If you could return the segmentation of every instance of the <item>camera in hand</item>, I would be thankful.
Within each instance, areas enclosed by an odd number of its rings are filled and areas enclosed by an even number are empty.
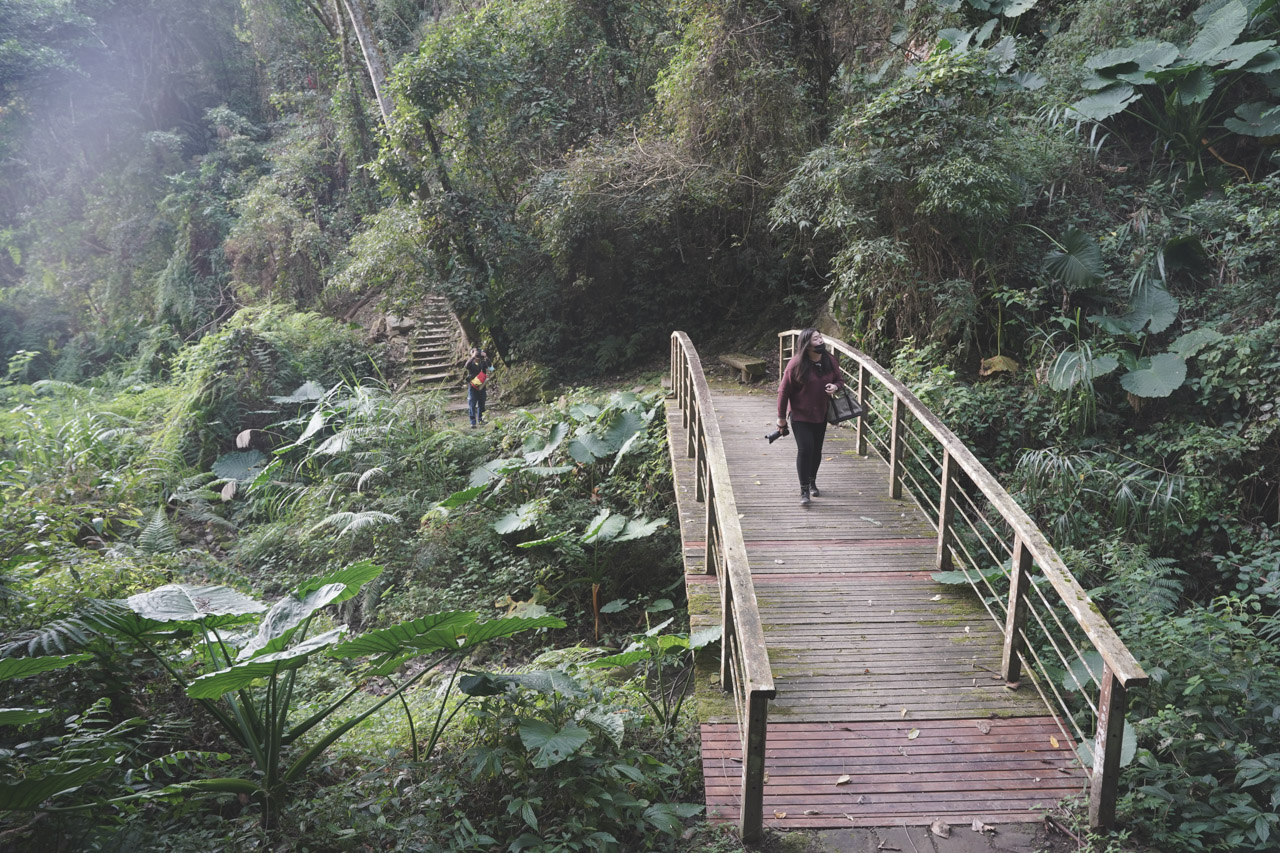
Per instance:
[[[771,433],[765,435],[766,440],[771,444],[781,437],[788,435],[789,431],[787,427],[785,426],[777,429]]]

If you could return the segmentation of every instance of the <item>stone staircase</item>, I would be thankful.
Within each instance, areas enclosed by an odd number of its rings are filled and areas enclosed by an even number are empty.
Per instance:
[[[451,312],[447,300],[438,296],[429,296],[423,302],[420,322],[413,333],[408,352],[408,371],[411,385],[420,390],[457,390],[461,379],[460,366],[465,354],[465,342],[458,324]]]

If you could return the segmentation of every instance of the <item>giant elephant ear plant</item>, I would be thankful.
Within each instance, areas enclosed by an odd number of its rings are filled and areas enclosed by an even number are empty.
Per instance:
[[[135,644],[153,656],[190,697],[196,700],[253,761],[252,776],[203,779],[167,786],[160,795],[199,792],[249,795],[261,804],[263,823],[269,825],[286,799],[290,785],[302,778],[313,762],[346,733],[392,701],[399,699],[408,713],[403,693],[439,665],[454,662],[454,679],[462,660],[481,644],[532,629],[565,626],[563,620],[548,616],[480,621],[476,612],[444,612],[346,639],[347,625],[308,637],[316,613],[328,606],[346,601],[382,572],[382,568],[365,561],[303,584],[270,607],[227,587],[171,584],[115,602],[99,602],[75,621],[103,638]],[[294,719],[298,670],[323,657],[368,660],[341,695],[301,720]],[[374,678],[391,682],[392,687],[368,706],[334,723],[330,720]],[[427,658],[414,675],[397,684],[390,678],[405,662]],[[428,755],[453,715],[444,716],[444,698],[428,744]],[[193,679],[183,660],[198,659],[205,671]],[[410,718],[415,756],[418,747]],[[318,731],[304,746],[300,740]]]

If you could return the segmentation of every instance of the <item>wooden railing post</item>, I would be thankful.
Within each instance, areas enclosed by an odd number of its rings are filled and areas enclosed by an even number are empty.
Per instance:
[[[954,513],[953,493],[955,476],[953,456],[944,447],[943,454],[943,465],[940,484],[937,546],[936,563],[938,571],[948,571],[952,569],[951,543],[955,537],[951,530]]]
[[[899,396],[895,393],[892,404],[892,412],[890,446],[890,497],[896,499],[901,498],[902,490],[902,441],[903,419],[901,400]]]
[[[858,401],[864,413],[862,417],[856,418],[855,447],[857,454],[861,456],[867,456],[867,444],[864,429],[864,424],[869,413],[868,394],[868,375],[865,366],[859,363],[857,385],[857,391]]]
[[[1094,760],[1093,773],[1090,785],[1089,816],[1090,826],[1094,828],[1110,827],[1114,822],[1126,706],[1126,689],[1109,667],[1104,665],[1098,707],[1097,729],[1094,746]]]
[[[744,771],[742,776],[741,809],[739,827],[742,841],[749,843],[757,841],[762,833],[767,717],[767,703],[769,696],[752,690],[746,697],[746,717],[743,741],[743,757]]]
[[[1019,681],[1021,676],[1021,661],[1020,654],[1022,643],[1021,637],[1026,623],[1027,611],[1027,597],[1030,587],[1030,577],[1033,560],[1032,554],[1019,536],[1015,541],[1005,630],[1001,673],[1006,683],[1013,684]]]

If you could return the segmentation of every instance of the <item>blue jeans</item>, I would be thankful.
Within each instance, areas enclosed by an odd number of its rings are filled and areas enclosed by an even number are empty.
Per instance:
[[[483,422],[487,392],[487,390],[483,388],[478,389],[469,385],[467,403],[469,416],[471,425],[475,425],[479,422]]]

